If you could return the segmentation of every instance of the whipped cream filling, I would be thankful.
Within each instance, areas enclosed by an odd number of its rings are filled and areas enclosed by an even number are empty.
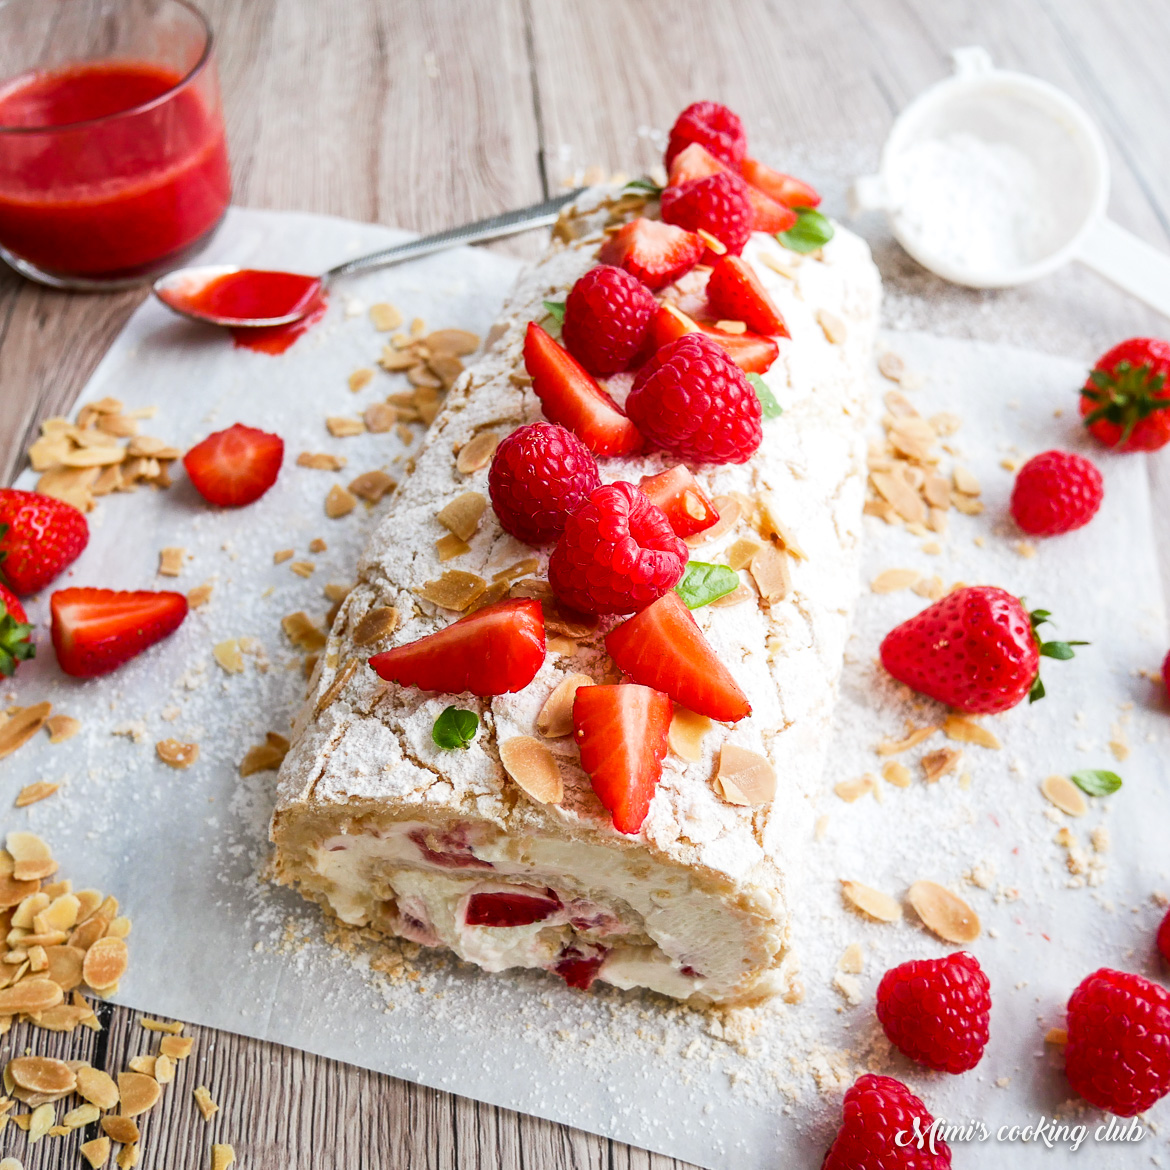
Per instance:
[[[354,926],[381,926],[425,946],[444,946],[491,972],[526,966],[555,972],[566,957],[594,962],[597,977],[623,988],[643,987],[683,999],[699,992],[714,996],[737,984],[750,964],[747,948],[748,918],[712,893],[699,887],[687,872],[586,842],[534,836],[505,836],[488,824],[465,824],[446,829],[407,820],[382,831],[331,836],[310,852],[312,869],[326,882],[325,895],[337,917]],[[540,915],[535,921],[512,924],[510,916]]]

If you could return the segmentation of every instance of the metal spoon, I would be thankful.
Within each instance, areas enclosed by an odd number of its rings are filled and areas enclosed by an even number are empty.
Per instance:
[[[288,324],[302,318],[316,303],[318,294],[338,278],[397,264],[456,246],[491,241],[553,224],[562,209],[584,191],[583,186],[537,204],[415,239],[335,266],[322,275],[290,313],[281,316],[264,318],[224,318],[202,311],[186,303],[187,299],[215,279],[243,270],[239,266],[223,265],[196,266],[176,270],[159,278],[152,286],[153,294],[171,310],[193,319],[229,327],[268,327]]]

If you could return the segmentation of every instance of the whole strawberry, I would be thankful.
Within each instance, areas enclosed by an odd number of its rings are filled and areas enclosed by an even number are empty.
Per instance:
[[[664,189],[661,195],[661,220],[693,232],[705,231],[721,242],[727,252],[738,256],[752,233],[753,214],[746,183],[738,175],[723,172]],[[719,256],[709,248],[704,254],[704,262],[713,264]]]
[[[713,155],[737,169],[746,155],[747,139],[741,119],[726,106],[710,101],[699,101],[691,104],[680,113],[671,130],[663,164],[668,168],[676,155],[691,143],[698,143]]]
[[[1032,702],[1045,696],[1038,669],[1041,655],[1067,661],[1075,655],[1072,647],[1084,642],[1040,641],[1035,630],[1050,619],[1046,610],[1026,611],[1019,599],[999,587],[975,586],[957,589],[890,632],[880,646],[882,665],[896,679],[919,692],[964,712],[988,714],[1001,712],[1017,705],[1027,695]]]
[[[13,675],[19,662],[35,657],[35,647],[31,640],[33,626],[27,622],[27,616],[20,602],[8,588],[0,583],[0,675],[7,677]]]
[[[62,501],[40,493],[0,487],[0,574],[16,594],[25,595],[34,593],[46,586],[77,558],[87,545],[89,533],[85,516],[76,508]]]
[[[957,1074],[973,1069],[982,1057],[989,1036],[990,984],[977,959],[968,952],[956,952],[941,959],[909,961],[886,972],[877,988],[876,1012],[888,1039],[907,1056],[935,1070]]]
[[[1102,475],[1090,461],[1076,454],[1052,450],[1033,457],[1018,471],[1010,502],[1011,514],[1023,531],[1032,535],[1047,536],[1058,535],[1083,527],[1095,516],[1100,507],[1104,493]]]
[[[1084,979],[1070,997],[1067,1009],[1066,1073],[1071,1087],[1090,1103],[1123,1117],[1133,1116],[1148,1109],[1170,1091],[1170,992],[1140,976],[1103,967]]]
[[[906,1085],[891,1077],[867,1074],[860,1077],[844,1094],[842,1125],[822,1164],[821,1170],[947,1170],[951,1165],[951,1152],[947,1143],[931,1129],[934,1119],[923,1103]]]
[[[1168,911],[1161,924],[1157,933],[1156,939],[1158,950],[1167,963],[1170,963],[1170,911]]]
[[[655,445],[690,463],[744,463],[756,452],[762,440],[762,410],[758,396],[742,372],[718,343],[701,333],[688,333],[659,349],[636,376],[626,403],[626,412],[640,432]]]
[[[561,339],[566,349],[594,376],[604,376],[628,369],[643,347],[651,321],[658,308],[657,300],[644,284],[621,268],[610,265],[597,265],[577,280],[566,299]]]
[[[1166,383],[1170,370],[1170,342],[1149,338],[1133,338],[1119,344],[1100,358],[1081,391],[1080,410],[1089,431],[1105,445],[1122,452],[1158,450],[1170,440],[1170,386]]]

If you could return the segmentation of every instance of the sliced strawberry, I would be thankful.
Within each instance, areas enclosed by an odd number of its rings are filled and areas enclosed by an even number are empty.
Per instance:
[[[613,629],[605,638],[606,648],[616,665],[635,681],[664,692],[676,702],[694,712],[723,722],[736,722],[750,714],[751,708],[745,695],[707,641],[683,601],[673,591],[664,595],[634,617]]]
[[[651,352],[689,332],[703,332],[721,345],[737,365],[747,373],[765,373],[778,357],[779,347],[774,339],[753,333],[730,334],[705,323],[696,322],[672,304],[662,304],[651,322],[649,334]]]
[[[639,218],[626,224],[605,240],[598,253],[599,263],[620,266],[651,289],[656,290],[678,279],[697,264],[705,249],[705,244],[698,236],[682,228],[656,220]]]
[[[62,670],[71,676],[87,678],[112,671],[173,632],[185,620],[188,610],[186,596],[176,592],[127,592],[90,588],[70,588],[53,592],[51,599],[51,638]]]
[[[773,200],[791,208],[802,207],[817,207],[822,199],[813,187],[802,181],[777,171],[753,159],[745,158],[741,165],[741,174],[751,186],[761,191]]]
[[[284,444],[279,436],[239,424],[225,430],[214,433],[189,450],[182,461],[194,486],[207,501],[218,506],[235,507],[249,504],[260,498],[275,482],[283,460]]]
[[[672,159],[669,173],[668,186],[675,186],[731,169],[698,143],[692,143]],[[796,222],[798,217],[794,211],[754,186],[749,186],[747,193],[752,210],[752,230],[773,234],[789,230]]]
[[[637,428],[591,375],[537,323],[529,322],[524,348],[525,367],[533,379],[533,388],[548,419],[573,431],[595,455],[629,455],[642,449],[642,438]]]
[[[568,986],[587,991],[594,981],[608,953],[608,948],[596,947],[584,948],[575,945],[567,947],[561,952],[551,970],[563,979]]]
[[[687,467],[682,463],[656,475],[642,477],[639,487],[665,514],[677,536],[683,538],[705,530],[718,522],[719,513]]]
[[[729,255],[720,259],[713,269],[707,285],[708,306],[711,314],[717,318],[743,321],[749,329],[758,333],[790,337],[783,317],[750,265],[740,256]]]
[[[793,209],[773,199],[757,188],[749,185],[747,190],[749,202],[752,209],[752,231],[774,234],[788,231],[797,223],[798,215]]]
[[[489,605],[428,636],[370,657],[369,664],[382,679],[421,689],[455,694],[468,691],[482,698],[521,690],[531,682],[545,660],[545,630],[540,601],[531,598],[508,600]]]
[[[580,748],[581,762],[601,803],[612,813],[614,828],[623,833],[636,834],[644,821],[661,774],[673,708],[667,695],[649,687],[632,684],[585,686],[576,691],[573,708],[574,735]]]
[[[466,829],[457,826],[449,830],[416,829],[408,833],[409,838],[418,848],[424,861],[442,868],[453,869],[494,869],[493,864],[477,857],[472,850]]]
[[[547,919],[562,908],[562,902],[551,889],[539,889],[535,887],[518,886],[513,889],[475,892],[468,896],[465,913],[465,923],[469,926],[505,928],[529,925]]]

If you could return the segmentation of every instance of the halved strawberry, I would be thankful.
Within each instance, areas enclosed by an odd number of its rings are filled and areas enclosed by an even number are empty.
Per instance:
[[[651,289],[656,290],[678,279],[697,264],[705,249],[703,241],[695,234],[680,227],[643,217],[626,224],[604,241],[598,253],[598,262],[621,267]]]
[[[180,626],[189,611],[186,597],[179,592],[121,591],[81,587],[58,590],[51,595],[51,638],[62,670],[71,676],[87,678],[112,671],[171,633]]]
[[[562,908],[562,903],[554,891],[530,886],[517,886],[511,889],[475,892],[468,896],[465,913],[465,923],[470,926],[507,928],[528,925],[545,920]]]
[[[748,197],[752,210],[752,231],[774,234],[787,231],[795,225],[798,219],[797,213],[791,208],[775,200],[754,186],[749,185],[747,189]]]
[[[692,143],[672,159],[669,173],[668,186],[677,186],[683,183],[732,169],[723,163],[698,143]],[[773,234],[788,230],[797,222],[797,215],[790,207],[778,202],[763,191],[750,185],[747,192],[752,211],[752,230]]]
[[[545,629],[540,601],[531,598],[505,600],[485,607],[432,634],[369,658],[369,665],[382,679],[425,690],[456,694],[468,691],[482,698],[522,690],[535,676],[545,660]]]
[[[677,536],[683,538],[705,530],[718,522],[719,513],[685,464],[680,464],[656,475],[642,477],[639,487],[665,514]]]
[[[235,507],[249,504],[260,498],[275,482],[283,460],[284,443],[279,436],[237,423],[230,428],[210,435],[187,452],[182,461],[194,486],[207,501],[218,506]]]
[[[727,333],[708,324],[695,321],[673,305],[661,304],[651,323],[649,334],[651,352],[689,332],[703,332],[721,345],[736,364],[746,373],[765,373],[778,357],[779,347],[774,339],[749,332],[738,334]]]
[[[591,375],[537,323],[529,322],[524,347],[525,366],[533,381],[533,388],[549,421],[562,425],[575,433],[595,455],[625,455],[640,451],[643,440],[637,428]]]
[[[713,269],[707,285],[708,308],[711,314],[719,319],[739,320],[758,333],[790,337],[784,318],[748,262],[739,256],[729,255],[720,259]]]
[[[606,648],[616,665],[635,681],[664,692],[676,702],[694,712],[725,722],[736,722],[750,714],[751,708],[745,695],[707,641],[683,601],[672,590],[632,618],[613,629],[605,638]]]
[[[813,187],[802,181],[777,171],[751,158],[745,158],[741,165],[741,174],[751,186],[761,191],[772,199],[791,208],[802,207],[817,207],[822,199]]]
[[[580,748],[581,762],[601,803],[612,813],[614,828],[623,833],[636,834],[643,824],[661,774],[672,713],[671,699],[660,691],[634,684],[584,686],[577,690],[573,707],[574,736]]]

